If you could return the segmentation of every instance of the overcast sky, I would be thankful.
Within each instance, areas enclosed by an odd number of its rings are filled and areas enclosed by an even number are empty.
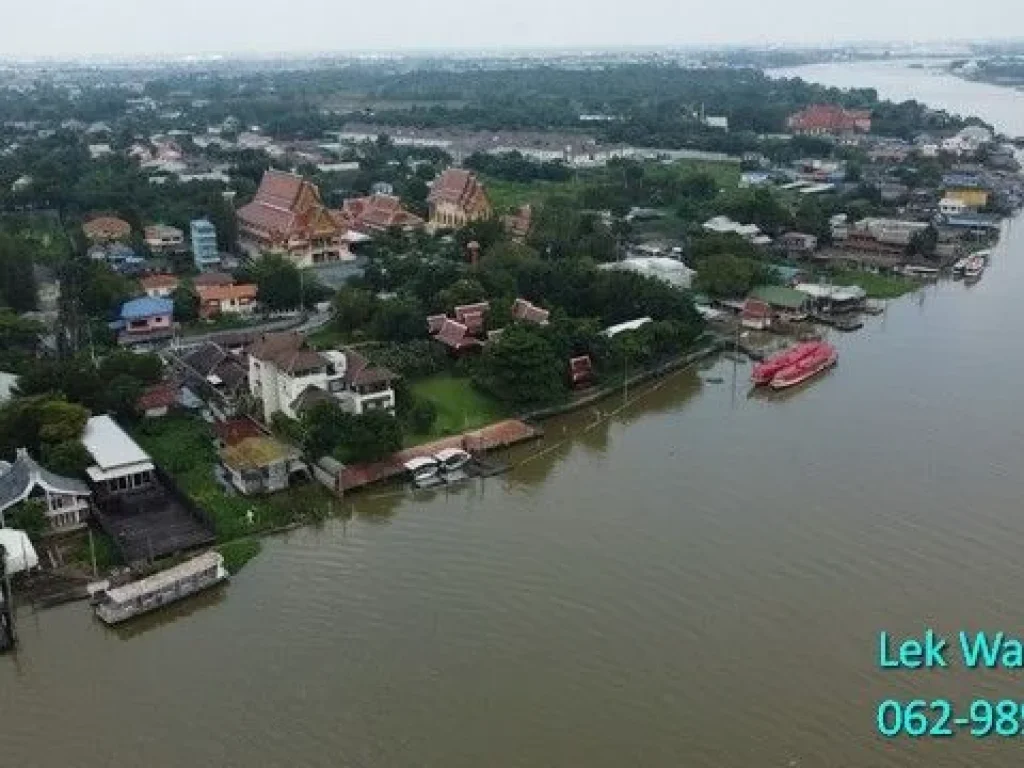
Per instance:
[[[974,0],[967,5],[949,0],[601,0],[385,0],[381,2],[342,0],[63,0],[3,0],[0,27],[0,57],[81,54],[117,55],[307,51],[345,51],[460,48],[751,43],[811,43],[859,40],[935,40],[1024,36],[1024,2],[1020,0]]]

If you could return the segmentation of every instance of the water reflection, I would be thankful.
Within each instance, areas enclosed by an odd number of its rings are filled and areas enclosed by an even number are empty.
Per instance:
[[[140,616],[115,626],[107,626],[93,614],[92,620],[104,630],[122,641],[128,641],[142,636],[194,615],[208,610],[225,602],[231,581],[213,587],[179,602],[163,607],[151,613]],[[82,609],[92,613],[92,608],[81,602]]]

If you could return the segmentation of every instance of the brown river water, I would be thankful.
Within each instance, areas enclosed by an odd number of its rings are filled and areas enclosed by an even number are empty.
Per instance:
[[[0,765],[50,768],[221,766],[590,766],[782,767],[803,766],[1019,766],[1021,746],[1012,739],[884,740],[875,732],[875,707],[880,698],[1024,698],[1021,674],[963,671],[896,673],[877,669],[877,634],[980,628],[1024,633],[1024,421],[1020,321],[1024,291],[1024,220],[1011,222],[980,283],[942,282],[896,302],[857,333],[835,337],[841,362],[830,374],[779,399],[747,398],[748,366],[723,359],[630,393],[633,402],[620,411],[621,397],[547,424],[547,438],[508,454],[519,466],[504,476],[433,494],[371,493],[345,501],[354,517],[269,540],[262,555],[225,588],[114,632],[94,621],[85,603],[20,615],[21,650],[0,660]],[[886,64],[808,68],[808,77],[878,87],[884,96],[916,94],[937,104],[962,104],[1006,130],[1024,134],[1024,95]]]

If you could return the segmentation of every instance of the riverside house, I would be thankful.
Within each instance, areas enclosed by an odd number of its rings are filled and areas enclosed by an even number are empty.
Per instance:
[[[23,501],[30,499],[39,499],[45,503],[45,515],[51,531],[65,531],[78,529],[83,526],[89,513],[91,492],[86,484],[75,478],[62,476],[47,470],[36,462],[25,449],[17,449],[15,462],[0,467],[0,527],[4,527],[4,514]]]

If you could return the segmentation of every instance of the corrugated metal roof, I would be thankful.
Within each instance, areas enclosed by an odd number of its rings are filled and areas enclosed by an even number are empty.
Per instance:
[[[117,467],[140,463],[149,462],[150,458],[142,449],[109,415],[105,414],[88,418],[82,439],[82,443],[102,470],[107,471]]]
[[[130,320],[173,313],[173,301],[165,298],[156,298],[147,296],[131,300],[122,304],[121,315],[121,320]]]

